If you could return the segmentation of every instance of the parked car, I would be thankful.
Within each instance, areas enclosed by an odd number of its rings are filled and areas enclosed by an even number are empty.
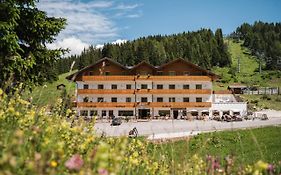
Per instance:
[[[122,120],[123,119],[119,118],[115,117],[117,118],[113,118],[111,125],[112,126],[116,126],[121,125],[122,121]]]

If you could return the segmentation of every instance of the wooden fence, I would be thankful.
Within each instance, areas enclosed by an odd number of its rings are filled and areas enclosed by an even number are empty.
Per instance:
[[[247,94],[249,95],[253,94],[257,95],[261,94],[260,95],[266,94],[271,95],[278,95],[276,94],[280,95],[281,93],[281,88],[279,87],[258,87],[254,89],[254,90],[250,88],[248,88],[244,90],[243,89],[243,94]]]

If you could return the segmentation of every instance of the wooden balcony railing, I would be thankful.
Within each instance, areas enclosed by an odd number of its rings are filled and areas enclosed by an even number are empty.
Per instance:
[[[92,108],[99,107],[104,107],[102,108],[110,107],[114,107],[118,108],[118,107],[122,108],[127,107],[131,107],[131,108],[135,107],[135,103],[133,102],[78,102],[77,105],[77,107],[94,107]]]
[[[77,105],[77,107],[86,107],[101,108],[105,108],[109,107],[114,108],[130,108],[143,106],[148,107],[157,107],[162,108],[160,107],[167,108],[183,108],[200,107],[204,108],[209,107],[211,107],[211,102],[151,102],[141,103],[135,102],[137,103],[131,102],[115,102],[117,103],[111,102],[78,102]]]
[[[148,105],[151,107],[159,107],[176,108],[183,108],[200,107],[211,107],[211,102],[152,102]]]
[[[78,89],[77,93],[80,94],[134,94],[135,90],[133,89]]]
[[[82,76],[82,81],[211,81],[211,78],[207,76],[187,76],[189,75],[183,76],[154,76],[142,75],[138,76],[128,75],[127,76],[123,75],[123,76],[112,75],[110,76]]]
[[[136,77],[132,76],[117,76],[114,75],[110,76],[82,76],[82,81],[134,81],[134,78]]]
[[[80,94],[211,94],[211,90],[209,89],[135,89],[137,90],[131,89],[78,89],[77,93]]]
[[[141,89],[139,90],[135,90],[135,93],[138,94],[211,94],[211,90],[209,89]]]

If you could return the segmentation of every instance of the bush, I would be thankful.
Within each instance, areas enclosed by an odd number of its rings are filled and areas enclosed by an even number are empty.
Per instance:
[[[263,94],[261,98],[261,99],[266,100],[271,100],[271,97],[269,95],[265,94]]]

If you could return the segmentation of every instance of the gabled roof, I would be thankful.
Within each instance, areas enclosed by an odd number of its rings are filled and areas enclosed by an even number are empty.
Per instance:
[[[219,76],[215,74],[210,71],[204,69],[199,66],[192,63],[182,58],[178,58],[176,59],[175,59],[158,67],[157,69],[159,69],[159,70],[170,65],[171,64],[172,64],[178,61],[181,61],[191,66],[192,67],[193,67],[199,70],[204,72],[208,75],[214,76],[214,77],[218,78]]]
[[[96,65],[102,62],[107,61],[108,61],[118,66],[123,68],[124,69],[128,70],[128,68],[119,63],[114,60],[107,57],[105,57],[92,64],[86,67],[85,67],[78,71],[66,77],[66,79],[74,81],[77,76],[78,75],[88,69],[95,66]]]
[[[157,69],[152,65],[146,62],[147,61],[143,61],[141,62],[130,69],[131,71],[134,70],[143,65],[146,65],[155,70]]]

